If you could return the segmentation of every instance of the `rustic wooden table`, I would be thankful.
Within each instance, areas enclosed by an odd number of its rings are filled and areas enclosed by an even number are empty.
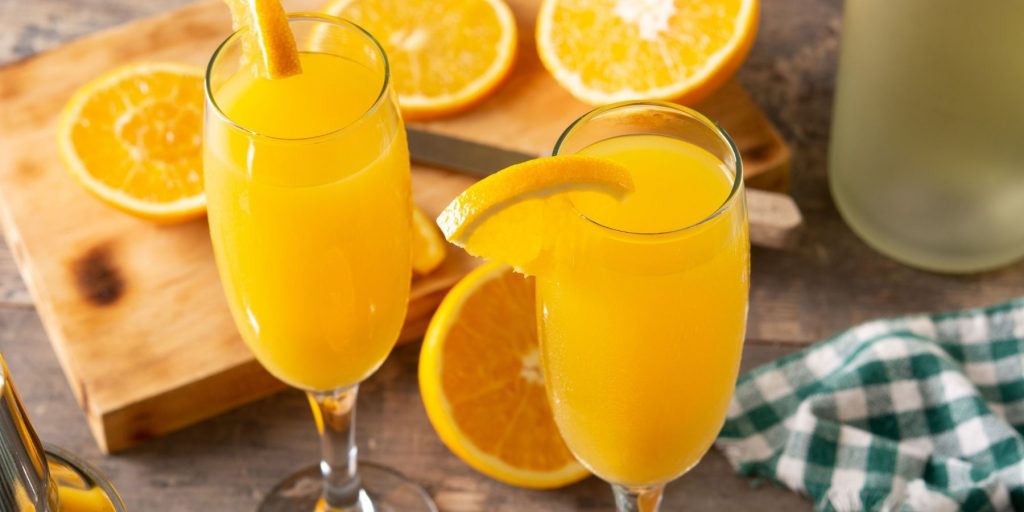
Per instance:
[[[826,182],[826,155],[841,9],[840,0],[772,0],[764,2],[759,40],[739,77],[778,125],[795,150],[792,192],[807,217],[807,229],[798,247],[785,253],[754,249],[749,337],[744,357],[745,368],[776,358],[857,322],[879,316],[981,305],[1024,294],[1024,264],[978,276],[952,278],[908,269],[871,251],[847,229],[832,205]],[[285,474],[314,461],[318,450],[305,399],[297,392],[285,392],[113,457],[99,453],[66,383],[9,253],[0,245],[0,346],[41,438],[77,452],[106,472],[118,485],[131,511],[252,511],[263,493]],[[359,437],[362,457],[399,468],[429,490],[443,511],[511,511],[612,510],[611,495],[605,485],[594,478],[560,491],[539,492],[512,488],[487,479],[465,466],[441,444],[426,420],[416,388],[415,373],[418,345],[399,348],[388,362],[365,386],[361,396]],[[90,32],[183,4],[189,0],[127,0],[0,0],[0,65],[11,62]],[[758,485],[733,473],[722,455],[713,450],[693,472],[669,487],[665,510],[797,510],[811,508],[808,500],[773,485]]]

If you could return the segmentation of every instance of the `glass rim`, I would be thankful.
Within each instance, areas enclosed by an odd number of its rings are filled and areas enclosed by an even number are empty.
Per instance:
[[[569,201],[577,215],[596,226],[620,234],[646,236],[659,236],[683,233],[700,227],[718,218],[732,207],[743,185],[743,167],[741,155],[733,140],[724,129],[699,112],[691,108],[665,101],[651,100],[628,100],[597,107],[584,114],[571,123],[560,135],[552,151],[552,156],[557,156],[565,142],[576,129],[595,117],[615,111],[635,107],[646,107],[650,109],[663,109],[690,116],[712,131],[716,136],[725,141],[735,160],[734,178],[730,192],[719,207],[699,221],[681,227],[660,231],[634,231],[611,226],[589,217]]]
[[[48,443],[43,443],[43,448],[48,462],[57,462],[67,467],[72,468],[88,478],[97,488],[101,489],[111,502],[115,512],[124,512],[126,508],[123,499],[117,491],[110,479],[92,465],[77,455],[59,446]]]
[[[320,134],[296,138],[273,136],[250,129],[238,123],[225,113],[217,102],[211,89],[211,78],[215,64],[225,48],[241,34],[241,30],[235,31],[220,43],[212,55],[207,65],[204,78],[204,96],[207,103],[213,107],[212,111],[224,122],[232,128],[243,132],[252,137],[281,142],[309,142],[333,137],[345,132],[363,121],[379,109],[387,97],[390,84],[390,64],[387,54],[377,39],[368,31],[359,25],[349,20],[321,13],[305,12],[296,12],[287,14],[289,25],[294,21],[307,21],[327,23],[332,25],[353,28],[368,39],[381,57],[384,65],[384,79],[377,96],[369,107],[355,119],[342,126]]]

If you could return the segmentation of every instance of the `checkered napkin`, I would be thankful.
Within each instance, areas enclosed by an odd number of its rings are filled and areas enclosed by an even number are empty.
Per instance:
[[[725,424],[717,443],[740,474],[768,478],[813,498],[816,510],[837,511],[883,510],[944,511],[1024,510],[1024,298],[992,307],[945,314],[912,316],[869,322],[741,376]]]

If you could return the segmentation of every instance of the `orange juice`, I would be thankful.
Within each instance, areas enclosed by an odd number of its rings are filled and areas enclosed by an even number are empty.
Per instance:
[[[58,489],[60,504],[60,512],[114,512],[115,508],[104,491],[98,487],[85,490],[67,486],[60,486]]]
[[[556,422],[571,451],[599,477],[615,484],[645,486],[669,482],[696,464],[712,444],[722,424],[738,372],[745,327],[749,269],[748,233],[741,189],[732,200],[739,203],[706,220],[729,199],[735,175],[711,153],[690,143],[660,135],[628,135],[598,141],[577,152],[609,158],[624,164],[632,173],[636,191],[620,200],[598,192],[574,192],[569,198],[580,217],[570,221],[553,254],[551,268],[537,274],[537,298],[544,372]]]
[[[306,390],[327,391],[359,383],[379,367],[395,343],[404,319],[410,284],[411,203],[409,161],[402,123],[393,102],[381,97],[384,77],[357,63],[328,53],[301,53],[302,75],[276,80],[255,77],[244,68],[212,91],[219,108],[235,125],[225,119],[208,119],[204,160],[211,234],[226,296],[241,335],[263,366],[287,384]]]

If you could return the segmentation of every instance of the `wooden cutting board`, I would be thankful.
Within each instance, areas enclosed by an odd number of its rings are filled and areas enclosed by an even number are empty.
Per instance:
[[[66,175],[56,151],[54,134],[58,112],[77,87],[113,67],[135,61],[169,60],[204,65],[231,25],[222,2],[211,0],[102,32],[0,69],[0,214],[6,239],[16,258],[65,373],[101,448],[111,452],[212,416],[280,389],[283,385],[268,375],[255,361],[238,336],[227,309],[214,265],[205,219],[177,226],[155,226],[111,209],[92,198]],[[512,0],[520,26],[520,55],[512,78],[476,109],[454,118],[419,124],[424,128],[536,154],[548,152],[562,129],[588,109],[560,88],[541,67],[531,41],[537,0]],[[750,186],[779,190],[787,188],[790,153],[774,128],[738,84],[731,83],[697,108],[719,122],[735,139],[742,152]],[[436,305],[451,286],[477,263],[460,251],[451,249],[442,270],[414,281],[403,341],[420,338]],[[436,169],[413,167],[416,202],[433,216],[473,180]]]

